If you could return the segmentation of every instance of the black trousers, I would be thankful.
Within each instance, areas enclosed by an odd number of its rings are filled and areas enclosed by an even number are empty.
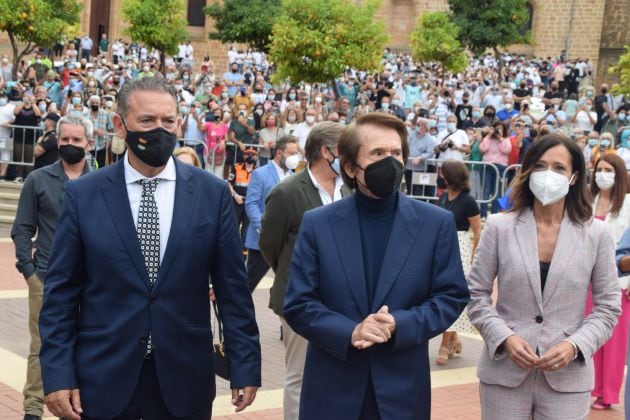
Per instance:
[[[233,204],[237,221],[237,226],[240,234],[242,247],[245,248],[244,244],[247,230],[249,224],[249,220],[246,212],[244,203],[242,204],[238,204],[233,200]]]
[[[208,405],[201,410],[185,417],[174,417],[168,410],[164,401],[158,382],[154,360],[151,358],[145,360],[138,383],[131,399],[128,405],[121,414],[111,420],[136,420],[140,419],[147,420],[210,420],[212,411],[212,403],[208,397]],[[82,420],[105,420],[99,417],[92,417],[82,416]]]
[[[247,265],[248,281],[250,292],[253,292],[257,286],[269,269],[269,267],[263,257],[259,250],[248,249]]]

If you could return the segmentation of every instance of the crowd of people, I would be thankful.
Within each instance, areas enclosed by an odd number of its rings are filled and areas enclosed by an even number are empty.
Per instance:
[[[348,68],[332,83],[272,83],[273,67],[263,52],[228,50],[228,71],[216,68],[207,56],[197,64],[189,41],[161,67],[159,54],[136,44],[102,38],[96,48],[87,36],[55,46],[55,63],[44,50],[20,66],[15,79],[7,56],[2,57],[0,91],[0,177],[25,181],[13,232],[19,269],[29,284],[32,340],[25,400],[25,414],[41,418],[44,391],[52,413],[75,418],[78,385],[85,389],[89,416],[153,413],[136,394],[159,379],[171,384],[177,362],[165,337],[189,326],[170,316],[183,308],[191,327],[207,332],[207,304],[194,299],[208,275],[214,277],[210,296],[224,307],[224,315],[249,331],[249,340],[234,325],[225,327],[230,357],[245,360],[252,372],[237,368],[233,402],[239,410],[252,403],[259,383],[260,357],[251,301],[239,281],[252,292],[271,267],[275,275],[269,305],[279,317],[286,352],[285,419],[320,417],[324,406],[340,389],[359,388],[329,415],[360,413],[360,418],[429,418],[428,339],[443,334],[435,363],[442,365],[464,350],[458,333],[480,334],[486,343],[478,371],[483,419],[554,417],[571,406],[570,418],[586,418],[589,408],[605,410],[618,403],[628,343],[628,284],[622,274],[630,271],[622,236],[630,226],[630,181],[630,101],[610,93],[608,85],[594,86],[593,65],[585,58],[530,58],[512,55],[473,57],[463,74],[445,74],[437,63],[416,63],[409,55],[385,50],[379,72]],[[116,406],[106,407],[96,400],[103,385],[90,379],[91,368],[77,367],[76,377],[58,376],[63,363],[80,356],[84,361],[103,351],[116,323],[142,332],[139,364],[119,350],[111,358],[115,370],[134,369],[142,379],[138,385],[109,375],[106,386],[121,390],[115,397]],[[97,293],[110,275],[131,279],[136,271],[148,287],[117,303],[129,309],[146,297],[160,318],[127,319],[105,314]],[[207,416],[210,408],[172,388],[186,404],[152,389],[149,400],[174,415]],[[183,294],[163,285],[166,303],[156,305],[161,263],[196,282]],[[171,219],[175,238],[194,257],[207,250],[213,261],[193,268],[173,261],[168,247]],[[116,218],[104,239],[81,231],[84,214],[100,214],[99,220],[110,220],[109,210]],[[129,263],[107,267],[80,259],[98,252],[116,259],[129,252]],[[213,205],[181,193],[184,188],[218,198]],[[504,201],[495,185],[506,175],[512,183]],[[192,217],[192,240],[184,239],[184,213]],[[435,183],[417,184],[416,173],[435,174]],[[226,213],[235,215],[222,231],[208,214],[227,222]],[[212,385],[185,367],[203,391]],[[38,324],[44,277],[48,297]],[[92,172],[102,174],[75,181],[65,194],[66,182]],[[119,241],[137,234],[138,250]],[[111,181],[111,197],[94,194]],[[40,324],[44,384],[39,371]],[[494,283],[499,285],[496,306],[492,305]],[[214,174],[191,171],[181,161]],[[162,359],[172,364],[162,372],[157,367]],[[76,276],[88,276],[95,284],[83,284]],[[71,348],[78,336],[80,349],[75,357]],[[37,232],[36,254],[28,248]],[[223,242],[215,247],[201,233]],[[422,231],[426,250],[415,239]],[[613,254],[619,243],[618,272]],[[195,352],[206,368],[207,355]],[[123,211],[128,197],[133,214]],[[410,391],[419,397],[405,404]],[[190,347],[202,341],[183,339]],[[54,202],[53,212],[40,211]],[[34,162],[33,169],[16,163]],[[56,220],[60,231],[53,243]],[[248,310],[236,315],[239,304]]]

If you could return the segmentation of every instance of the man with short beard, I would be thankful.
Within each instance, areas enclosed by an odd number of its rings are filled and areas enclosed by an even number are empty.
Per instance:
[[[33,171],[26,179],[21,192],[15,221],[11,233],[15,247],[17,260],[16,266],[26,280],[29,291],[29,329],[31,340],[27,364],[26,383],[23,389],[25,420],[36,420],[42,418],[44,399],[39,358],[41,342],[39,332],[39,313],[42,305],[43,281],[47,271],[48,259],[67,181],[81,176],[89,172],[89,165],[85,165],[85,152],[92,140],[93,127],[91,122],[82,116],[71,115],[63,118],[58,122],[58,148],[61,159],[52,164]]]

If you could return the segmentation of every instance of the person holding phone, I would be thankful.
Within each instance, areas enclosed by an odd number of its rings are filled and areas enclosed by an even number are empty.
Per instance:
[[[191,107],[188,107],[182,99],[179,103],[182,120],[181,132],[184,140],[184,145],[190,147],[195,150],[195,152],[202,163],[202,167],[205,167],[203,156],[204,148],[202,143],[205,141],[205,128],[203,123],[200,105],[198,102],[193,102]]]

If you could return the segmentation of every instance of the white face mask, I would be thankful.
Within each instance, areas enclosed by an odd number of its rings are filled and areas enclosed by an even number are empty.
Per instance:
[[[595,177],[595,181],[600,190],[607,191],[613,188],[615,181],[615,173],[611,172],[596,172]]]
[[[288,157],[287,157],[285,161],[285,166],[290,170],[295,170],[297,167],[299,163],[300,159],[299,155],[292,155]]]
[[[307,116],[306,117],[306,121],[308,125],[312,125],[315,121],[315,116],[309,115]]]
[[[557,173],[551,170],[545,170],[547,171],[534,172],[530,175],[529,186],[530,189],[536,198],[545,206],[553,204],[559,201],[565,197],[569,190],[570,184],[573,179],[573,175],[569,180],[566,176]]]

